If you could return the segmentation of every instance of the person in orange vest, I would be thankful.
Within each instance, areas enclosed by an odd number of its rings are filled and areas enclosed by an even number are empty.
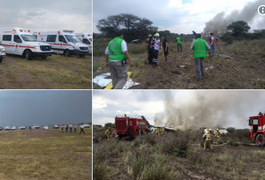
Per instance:
[[[201,137],[205,138],[204,149],[205,152],[208,147],[212,150],[213,150],[213,148],[211,144],[212,144],[212,138],[213,134],[212,136],[212,131],[213,130],[209,129],[210,130]]]

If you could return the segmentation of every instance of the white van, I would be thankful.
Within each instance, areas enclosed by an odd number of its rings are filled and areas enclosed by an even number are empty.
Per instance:
[[[88,45],[89,47],[89,51],[90,55],[92,53],[93,41],[92,35],[88,33],[75,33],[76,35],[83,43]]]
[[[4,46],[5,48],[6,54],[8,54],[21,55],[26,57],[26,59],[30,60],[35,56],[41,57],[42,59],[46,59],[47,57],[52,55],[51,45],[44,43],[36,41],[38,40],[29,32],[31,31],[24,28],[18,28],[14,27],[16,28],[0,28],[0,45]]]
[[[60,31],[42,32],[34,33],[34,34],[40,42],[41,41],[45,42],[51,45],[52,47],[53,52],[60,54],[62,54],[67,57],[71,56],[72,55],[78,55],[81,57],[83,57],[89,53],[88,46],[88,45],[82,43],[79,38],[75,35],[74,31],[68,30],[58,30]]]
[[[1,46],[0,47],[0,64],[3,60],[3,58],[6,54],[5,53],[5,47]]]

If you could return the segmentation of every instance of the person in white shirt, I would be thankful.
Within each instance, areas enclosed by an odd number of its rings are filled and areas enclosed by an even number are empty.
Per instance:
[[[81,134],[83,132],[85,135],[84,126],[83,124],[80,124],[80,133],[78,134]]]
[[[157,33],[153,36],[155,37],[153,48],[154,47],[153,62],[154,65],[157,66],[157,62],[159,53],[160,46],[160,42],[159,35],[160,37],[159,33]]]

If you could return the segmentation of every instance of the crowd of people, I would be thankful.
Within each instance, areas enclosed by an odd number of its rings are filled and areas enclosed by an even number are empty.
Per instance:
[[[128,51],[127,44],[123,38],[123,34],[121,30],[114,39],[109,42],[107,47],[105,51],[106,59],[106,67],[109,68],[111,74],[113,89],[122,89],[127,81],[127,69],[126,64],[128,59],[131,68],[134,66],[133,62]],[[189,49],[193,51],[193,56],[195,60],[196,73],[196,77],[198,81],[202,80],[204,75],[203,63],[203,59],[207,56],[207,52],[209,52],[209,57],[214,56],[217,38],[211,32],[211,36],[209,41],[210,45],[202,38],[201,34],[196,34],[192,36],[193,41]],[[156,32],[153,36],[149,34],[146,40],[146,46],[148,54],[147,60],[149,64],[154,65],[152,66],[157,67],[158,63],[159,50],[163,47],[163,51],[165,60],[163,61],[167,62],[168,60],[167,56],[169,55],[169,46],[168,41],[165,35],[162,35],[160,41],[160,34]],[[182,52],[183,50],[181,37],[178,35],[176,38],[177,52]]]
[[[60,128],[61,132],[75,132],[76,134],[77,130],[77,125],[73,125],[72,123],[68,124],[64,124],[66,125],[62,124],[61,124]],[[84,123],[82,123],[78,126],[80,126],[80,130],[79,134],[83,133],[84,134],[85,134],[84,127]]]

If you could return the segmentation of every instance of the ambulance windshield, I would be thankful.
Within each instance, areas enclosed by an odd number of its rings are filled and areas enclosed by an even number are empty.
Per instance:
[[[77,36],[71,35],[65,35],[66,38],[68,42],[77,43],[81,43],[81,41]]]
[[[20,35],[24,41],[29,42],[35,42],[38,40],[32,35]]]

